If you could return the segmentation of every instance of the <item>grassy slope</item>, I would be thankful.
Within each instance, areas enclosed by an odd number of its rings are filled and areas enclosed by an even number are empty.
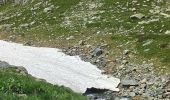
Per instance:
[[[24,75],[17,72],[16,71],[14,68],[2,69],[1,67],[0,72],[0,99],[3,100],[48,100],[46,99],[51,100],[85,100],[87,99],[79,94],[75,93],[71,90],[62,86],[60,88],[59,86],[50,84],[43,81],[39,81],[31,76],[29,75]]]
[[[166,30],[170,30],[170,19],[160,14],[161,13],[170,14],[167,10],[170,4],[169,0],[164,0],[158,3],[157,0],[150,0],[146,1],[142,0],[137,0],[137,2],[131,2],[134,0],[82,0],[84,1],[76,0],[44,0],[44,3],[39,4],[39,0],[37,0],[25,6],[16,6],[11,8],[11,6],[1,6],[1,12],[5,12],[6,16],[16,15],[8,19],[0,21],[0,24],[12,24],[12,31],[11,35],[16,36],[18,40],[22,41],[25,40],[38,41],[45,44],[49,44],[53,45],[55,44],[62,45],[65,43],[74,44],[85,37],[92,37],[88,40],[89,44],[97,44],[106,43],[109,45],[108,50],[110,50],[111,56],[118,54],[123,50],[127,49],[131,50],[136,53],[138,60],[149,59],[153,59],[156,63],[156,66],[167,66],[168,69],[170,65],[170,35],[165,34]],[[129,18],[129,17],[135,13],[142,13],[146,15],[146,18],[133,20]],[[50,6],[50,5],[54,5],[56,7],[49,13],[44,13],[43,9]],[[77,39],[73,41],[71,40],[66,42],[65,38],[73,34]],[[20,27],[21,24],[36,22],[25,29]],[[147,24],[138,24],[139,22],[152,20],[153,19],[160,19],[157,21],[151,22]],[[143,46],[147,41],[153,41],[149,45]],[[132,8],[135,8],[136,10],[132,12]],[[45,1],[50,1],[46,5]],[[150,13],[154,11],[159,13]],[[31,10],[34,6],[35,10]],[[5,38],[1,34],[1,38]],[[94,4],[97,7],[93,7]],[[157,62],[160,62],[159,65]],[[6,31],[9,33],[10,31]]]

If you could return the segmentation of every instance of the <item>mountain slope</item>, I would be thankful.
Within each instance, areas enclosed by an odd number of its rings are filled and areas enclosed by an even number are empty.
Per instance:
[[[141,0],[137,1],[133,0],[128,1],[126,0],[122,1],[118,0],[82,0],[84,1],[76,0],[69,1],[71,0],[64,1],[58,0],[47,0],[41,1],[37,0],[33,0],[24,6],[17,6],[19,5],[12,6],[11,4],[3,5],[1,7],[1,13],[0,28],[3,34],[2,33],[1,37],[5,36],[9,37],[14,40],[23,41],[31,41],[42,42],[38,44],[51,44],[48,42],[57,43],[61,45],[66,45],[66,38],[72,36],[76,36],[77,39],[73,41],[69,40],[69,42],[74,44],[85,37],[94,38],[90,40],[90,44],[94,44],[103,42],[109,45],[110,49],[114,49],[118,46],[120,49],[117,53],[125,49],[129,49],[136,53],[137,56],[143,56],[160,62],[164,65],[169,66],[170,58],[169,59],[170,51],[170,37],[169,33],[170,28],[169,24],[170,20],[169,16],[170,12],[168,6],[169,8],[169,1],[167,0],[162,1],[152,0],[145,1]]]

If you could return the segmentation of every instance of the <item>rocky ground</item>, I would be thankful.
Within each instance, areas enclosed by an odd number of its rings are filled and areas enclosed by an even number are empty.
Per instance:
[[[95,99],[101,100],[98,98],[107,98],[107,100],[113,99],[118,100],[122,99],[125,97],[130,97],[125,99],[142,100],[169,100],[170,96],[170,76],[168,73],[166,74],[155,72],[153,63],[149,63],[143,62],[143,64],[136,64],[132,62],[130,62],[129,55],[131,55],[129,50],[125,50],[122,55],[121,57],[116,57],[111,60],[106,59],[107,54],[105,50],[105,45],[101,45],[96,47],[89,45],[86,44],[82,41],[80,41],[79,44],[73,47],[65,48],[62,50],[67,54],[73,56],[78,55],[85,61],[91,62],[93,64],[97,65],[99,68],[104,70],[102,74],[109,74],[113,76],[121,79],[121,82],[119,86],[120,91],[118,92],[114,92],[108,91],[101,95],[98,94],[94,95],[89,95],[89,97],[93,100],[97,100]],[[110,68],[115,68],[113,69],[108,70],[108,66]]]
[[[63,52],[64,52],[69,55],[73,56],[78,55],[82,58],[82,60],[89,62],[96,65],[101,69],[103,70],[103,74],[108,74],[121,79],[121,82],[119,86],[120,91],[119,92],[105,91],[95,92],[88,94],[87,92],[87,96],[91,99],[89,100],[99,100],[103,99],[110,100],[122,100],[126,98],[128,100],[132,100],[130,99],[137,100],[169,100],[170,96],[170,75],[168,74],[164,74],[155,72],[153,63],[149,63],[143,62],[143,64],[139,64],[131,63],[129,59],[129,55],[131,55],[131,52],[129,50],[125,50],[122,55],[121,57],[115,57],[111,60],[107,59],[106,57],[108,54],[106,50],[105,49],[106,45],[100,45],[96,46],[88,45],[84,41],[80,41],[78,44],[73,47],[63,48]],[[0,67],[3,68],[11,67],[15,67],[17,72],[19,72],[23,74],[27,74],[27,71],[22,67],[17,67],[10,65],[6,62],[0,61]],[[113,69],[109,70],[108,67]]]

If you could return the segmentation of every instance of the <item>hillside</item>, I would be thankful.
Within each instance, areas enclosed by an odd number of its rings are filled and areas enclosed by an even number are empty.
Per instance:
[[[4,62],[1,62],[0,60],[0,99],[3,100],[46,100],[47,98],[51,100],[85,100],[87,99],[79,94],[75,93],[71,90],[62,86],[53,85],[48,83],[44,80],[35,78],[30,75],[28,75],[28,72],[22,67],[18,67],[12,66]]]
[[[137,1],[133,0],[131,2],[126,0],[122,1],[116,0],[115,1],[109,0],[98,0],[94,1],[90,0],[81,1],[79,0],[65,1],[47,0],[43,1],[33,0],[33,1],[24,6],[11,6],[11,4],[1,5],[1,18],[0,22],[1,26],[0,28],[2,33],[1,38],[6,37],[10,38],[14,41],[27,41],[42,45],[49,45],[52,43],[58,43],[57,47],[58,46],[65,45],[73,45],[81,40],[85,41],[89,44],[93,45],[98,44],[107,44],[111,51],[109,51],[111,56],[118,54],[120,54],[123,50],[127,49],[134,53],[139,58],[147,58],[156,62],[159,62],[165,66],[169,66],[170,59],[169,44],[170,40],[169,33],[170,28],[169,25],[170,18],[169,17],[169,1],[167,0],[162,1],[152,0],[145,1],[141,0]],[[69,39],[69,37],[74,37],[77,39]]]
[[[133,91],[132,96],[136,95],[157,98],[159,99],[168,98],[167,88],[164,88],[169,85],[170,63],[170,0],[30,0],[25,4],[13,4],[10,2],[0,5],[0,39],[22,43],[31,46],[42,46],[60,48],[68,55],[79,55],[84,60],[96,65],[105,71],[104,74],[110,74],[123,80],[126,79],[134,79],[140,82],[144,80],[147,86],[145,89],[141,85],[137,88],[133,87]],[[123,91],[115,95],[124,96],[124,94],[129,94],[128,90],[122,90]],[[160,84],[165,93],[158,93]],[[156,82],[159,84],[150,84],[150,82]]]

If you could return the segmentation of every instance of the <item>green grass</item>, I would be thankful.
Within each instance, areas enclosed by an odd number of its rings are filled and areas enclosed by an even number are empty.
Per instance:
[[[85,100],[87,99],[79,94],[75,93],[71,90],[62,86],[53,85],[45,82],[43,81],[39,81],[32,77],[33,76],[28,75],[24,75],[17,72],[16,72],[15,68],[11,68],[5,69],[0,68],[0,99],[3,100],[48,100],[46,99],[51,100]]]
[[[161,58],[160,60],[163,62],[165,62],[169,64],[170,67],[170,44],[169,45],[170,41],[170,36],[168,35],[169,36],[165,35],[158,35],[150,34],[148,35],[141,35],[137,36],[138,39],[137,44],[137,48],[140,53],[149,58],[156,57]],[[144,46],[143,45],[145,41],[146,41],[149,40],[154,41],[151,44]],[[148,49],[150,50],[147,52],[143,51],[145,50]]]
[[[170,0],[162,0],[162,2],[156,2],[159,0],[137,0],[136,4],[133,0],[47,0],[44,1],[36,7],[40,0],[37,0],[24,6],[12,6],[6,5],[0,6],[0,11],[6,13],[5,17],[15,15],[17,11],[19,13],[23,13],[19,16],[15,16],[7,20],[0,21],[0,25],[5,24],[12,24],[12,31],[10,35],[14,35],[16,37],[24,40],[41,41],[45,41],[50,44],[50,40],[61,44],[65,43],[65,38],[71,35],[76,36],[76,41],[72,42],[76,44],[78,40],[83,39],[87,37],[93,36],[93,40],[90,40],[89,44],[95,44],[94,42],[101,44],[103,40],[112,47],[111,49],[117,48],[118,46],[122,45],[124,46],[120,48],[122,52],[125,48],[126,49],[137,51],[137,57],[144,57],[148,59],[158,59],[165,65],[169,67],[170,65],[170,46],[169,48],[170,40],[170,36],[164,33],[168,30],[170,30],[170,18],[165,17],[159,13],[150,13],[153,11],[159,11],[166,14],[170,14],[166,9],[170,6]],[[142,19],[135,19],[137,20],[130,19],[131,14],[132,15],[136,13],[143,13],[146,17]],[[44,8],[51,6],[49,5],[54,5],[53,10],[49,13],[43,13]],[[27,28],[21,28],[19,25],[32,22],[36,22]],[[152,20],[153,19],[159,19],[159,21],[156,21],[145,24],[138,24],[139,22]],[[62,25],[66,18],[69,18],[69,21],[71,21],[71,25]],[[148,40],[152,40],[153,42],[152,44],[145,46],[142,45]],[[100,5],[101,2],[102,6],[95,7],[91,9],[88,5],[95,4]],[[63,36],[63,40],[58,38],[59,36]],[[31,10],[33,7],[38,9]],[[146,48],[150,51],[145,52]],[[107,33],[112,33],[112,35],[108,35]],[[100,34],[96,35],[99,30]],[[44,3],[48,1],[48,5]],[[131,10],[135,8],[135,12]],[[33,15],[33,12],[37,14]],[[158,66],[163,66],[161,65],[155,65]],[[4,29],[0,31],[5,31]],[[68,40],[68,45],[70,42]],[[125,43],[130,42],[127,44]]]

